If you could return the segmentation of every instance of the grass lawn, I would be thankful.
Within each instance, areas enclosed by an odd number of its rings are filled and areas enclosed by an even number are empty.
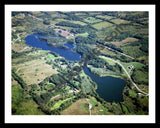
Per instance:
[[[59,56],[60,57],[55,57],[55,56],[51,54],[47,54],[46,58],[47,56],[47,60],[52,60],[50,59],[56,60],[54,59],[63,58]]]
[[[62,103],[64,103],[64,102],[69,100],[75,97],[75,96],[68,98],[64,100],[60,100],[54,104],[52,108],[50,109],[53,110],[59,108]]]
[[[90,35],[86,32],[84,33],[77,34],[77,36],[89,37],[87,36]]]
[[[98,56],[101,58],[106,60],[109,64],[110,65],[114,65],[117,64],[113,61],[109,59],[107,58],[109,57],[102,56]]]
[[[129,71],[127,67],[131,65],[134,67],[132,68],[140,68],[146,65],[143,64],[138,62],[128,62],[130,63],[121,62],[121,63],[125,68],[128,72]]]

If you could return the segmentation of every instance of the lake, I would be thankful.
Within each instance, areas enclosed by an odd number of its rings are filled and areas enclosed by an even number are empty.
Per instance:
[[[100,96],[100,97],[109,102],[114,102],[112,101],[118,102],[122,102],[123,100],[123,95],[122,95],[125,84],[126,84],[124,80],[117,78],[109,76],[104,77],[100,77],[95,75],[91,73],[87,67],[85,65],[84,70],[85,74],[87,74],[98,86],[98,87],[96,91]],[[40,48],[43,50],[50,50],[51,52],[55,52],[59,54],[61,56],[68,60],[75,61],[77,60],[78,61],[82,60],[80,54],[76,53],[71,50],[74,46],[69,44],[63,44],[69,48],[67,49],[62,49],[55,47],[53,47],[46,44],[48,43],[44,41],[40,41],[39,38],[42,35],[36,34],[31,34],[33,35],[29,35],[24,39],[26,40],[26,44],[33,47]],[[58,38],[57,36],[54,38]],[[36,36],[37,38],[34,37]]]
[[[123,90],[126,84],[125,81],[119,78],[117,78],[109,76],[101,77],[97,76],[90,72],[89,67],[88,69],[85,65],[84,70],[85,74],[87,74],[98,86],[97,90],[96,91],[99,95],[100,97],[109,102],[122,102],[123,100],[123,94],[122,96]]]
[[[28,35],[25,39],[27,45],[38,48],[41,48],[43,50],[49,50],[49,51],[58,53],[58,54],[68,60],[74,61],[78,60],[76,61],[80,61],[81,59],[81,58],[80,54],[77,53],[70,50],[75,46],[68,44],[63,44],[69,48],[67,49],[62,49],[55,47],[49,46],[45,41],[41,41],[40,42],[39,37],[42,37],[42,35],[36,34],[31,34],[33,35]],[[57,38],[57,37],[58,36],[54,37]],[[37,38],[34,37],[36,36]],[[46,35],[45,37],[47,37]]]

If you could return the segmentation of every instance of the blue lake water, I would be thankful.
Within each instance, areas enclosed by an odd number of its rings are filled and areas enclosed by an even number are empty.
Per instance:
[[[90,72],[88,68],[85,65],[84,70],[85,74],[87,74],[98,86],[97,90],[96,91],[99,95],[100,97],[109,102],[122,102],[123,100],[123,94],[122,96],[123,90],[124,88],[126,83],[125,82],[125,81],[119,78],[111,77],[112,76],[101,77],[97,76]]]
[[[105,100],[109,102],[113,102],[113,101],[117,102],[121,102],[123,101],[123,97],[122,93],[126,83],[125,82],[124,80],[117,78],[108,76],[104,77],[99,77],[91,73],[87,67],[85,65],[84,70],[85,74],[86,74],[98,85],[97,92],[100,96],[101,97]],[[33,35],[29,35],[24,39],[26,40],[26,44],[33,47],[40,48],[43,50],[50,50],[50,51],[58,53],[61,56],[68,60],[72,60],[73,61],[77,60],[78,61],[82,60],[80,54],[76,53],[71,50],[74,46],[69,44],[63,44],[69,48],[67,49],[60,49],[56,47],[53,47],[46,44],[48,43],[44,41],[40,41],[39,38],[42,35],[36,34],[31,34]],[[57,38],[58,38],[58,36],[54,37]],[[34,37],[36,36],[37,38]]]
[[[76,61],[80,61],[81,59],[81,58],[80,54],[77,53],[70,50],[75,46],[68,44],[63,44],[69,48],[67,49],[62,49],[55,47],[54,47],[47,45],[48,44],[44,41],[40,41],[39,38],[41,35],[37,34],[31,34],[33,35],[28,35],[25,39],[27,45],[38,48],[41,48],[43,50],[50,50],[51,52],[55,52],[59,54],[61,56],[68,60],[74,61],[78,60]],[[36,36],[37,38],[34,37]],[[55,38],[57,38],[56,36]]]

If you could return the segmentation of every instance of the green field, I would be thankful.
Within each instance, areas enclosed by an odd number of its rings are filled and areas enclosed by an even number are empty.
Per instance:
[[[100,30],[100,29],[112,26],[113,24],[110,23],[106,21],[102,21],[104,22],[97,23],[93,25],[92,26],[97,29]]]
[[[84,21],[90,24],[94,24],[102,21],[102,20],[94,18],[95,17],[88,17],[84,19]]]
[[[12,114],[15,115],[44,115],[46,114],[39,109],[37,108],[39,107],[35,102],[35,101],[31,99],[27,99],[27,97],[29,98],[31,97],[27,94],[25,94],[24,95],[23,90],[19,84],[15,85],[12,85]],[[25,96],[26,98],[26,99],[24,98]]]
[[[74,98],[74,96],[69,98],[68,98],[64,100],[60,100],[54,104],[52,108],[50,109],[53,110],[59,108],[61,104],[69,100]]]

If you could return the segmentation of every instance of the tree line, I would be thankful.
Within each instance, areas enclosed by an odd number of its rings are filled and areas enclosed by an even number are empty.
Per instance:
[[[41,35],[51,35],[56,36],[55,30],[51,28],[39,27],[38,27],[32,31]]]
[[[20,76],[16,73],[14,69],[12,69],[12,77],[20,84],[23,89],[27,86],[27,85]]]

